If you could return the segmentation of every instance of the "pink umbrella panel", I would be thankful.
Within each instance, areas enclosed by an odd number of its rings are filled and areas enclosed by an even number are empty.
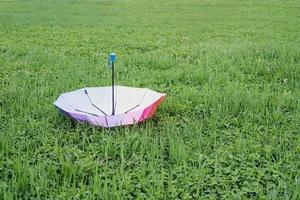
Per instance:
[[[115,102],[114,107],[111,100],[112,94],[111,86],[107,87],[95,87],[85,88],[62,94],[59,97],[54,103],[55,106],[67,116],[68,116],[79,122],[86,122],[90,124],[105,127],[114,127],[124,125],[129,125],[138,123],[150,118],[154,115],[159,105],[165,98],[166,94],[156,92],[146,88],[137,88],[121,86],[115,86],[115,95],[114,93]],[[112,116],[112,111],[113,107],[116,113]]]

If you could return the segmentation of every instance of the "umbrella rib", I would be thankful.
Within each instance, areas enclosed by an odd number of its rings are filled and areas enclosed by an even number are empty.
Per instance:
[[[125,112],[126,113],[127,113],[136,108],[139,106],[140,106],[140,105],[142,102],[147,92],[147,90],[146,88],[143,96],[141,100],[138,105],[137,105],[130,109]]]
[[[92,113],[84,111],[77,109],[76,109],[70,104],[68,105],[71,107],[76,111],[88,114],[92,114],[91,115],[100,117],[101,116],[93,113]],[[61,95],[62,98],[66,100],[67,99],[63,97],[65,96]]]
[[[75,111],[82,112],[82,113],[91,114],[91,115],[100,117],[100,116],[93,113],[88,112],[76,109],[75,110]]]
[[[100,111],[105,115],[107,116],[107,114],[94,104],[90,98],[86,89],[84,89],[85,93],[87,96],[92,106],[93,106]]]

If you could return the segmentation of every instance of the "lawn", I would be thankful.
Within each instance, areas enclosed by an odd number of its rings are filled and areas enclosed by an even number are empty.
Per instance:
[[[0,0],[0,199],[243,199],[300,199],[300,0],[93,0]],[[149,88],[167,94],[166,99],[159,108],[154,118],[143,123],[132,126],[109,129],[76,123],[60,114],[52,104],[59,94],[84,87],[110,85],[110,72],[106,66],[107,55],[114,51],[118,56],[116,68],[116,82],[120,85]]]

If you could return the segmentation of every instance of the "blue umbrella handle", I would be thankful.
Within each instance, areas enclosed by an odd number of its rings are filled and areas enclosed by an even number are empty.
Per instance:
[[[112,115],[115,115],[115,104],[114,93],[114,89],[115,85],[114,78],[115,77],[114,74],[114,64],[116,60],[116,55],[115,53],[111,53],[110,55],[109,53],[108,60],[112,70]]]

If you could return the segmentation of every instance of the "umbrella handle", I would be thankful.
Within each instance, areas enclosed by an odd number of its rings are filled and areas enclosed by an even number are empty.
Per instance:
[[[114,95],[115,97],[114,92],[115,84],[114,77],[115,79],[114,72],[114,67],[116,59],[116,55],[115,53],[111,53],[109,56],[109,61],[111,65],[112,71],[112,115],[115,115],[115,102]]]

